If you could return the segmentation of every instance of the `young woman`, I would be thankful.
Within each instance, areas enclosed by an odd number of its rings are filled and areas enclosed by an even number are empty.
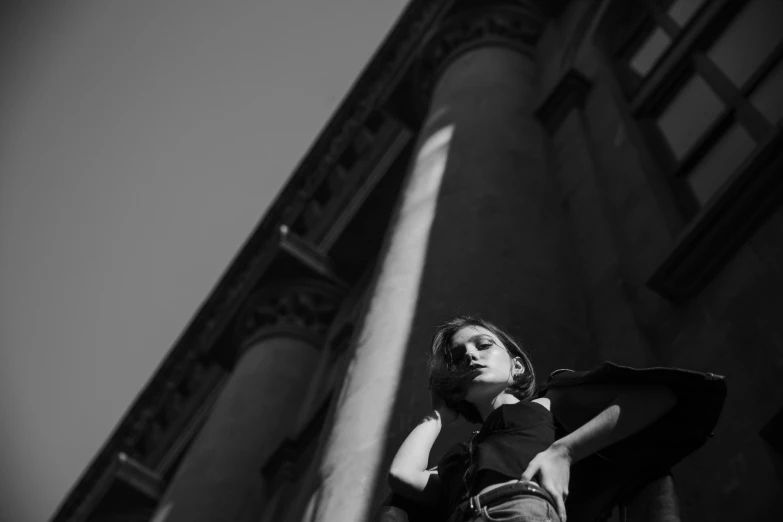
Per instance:
[[[387,479],[393,492],[417,502],[437,506],[447,503],[451,522],[486,520],[496,521],[547,520],[566,522],[565,502],[569,494],[569,477],[572,464],[645,428],[669,411],[677,400],[668,387],[652,385],[626,386],[588,386],[580,390],[579,402],[602,405],[598,414],[579,419],[578,404],[555,388],[538,398],[534,370],[527,352],[507,334],[487,321],[474,317],[460,316],[439,327],[433,337],[429,365],[432,410],[407,437],[394,458]],[[482,425],[467,443],[453,447],[440,459],[437,471],[427,471],[430,451],[443,426],[450,424],[460,417]],[[557,439],[553,415],[561,421],[567,418],[572,431]]]

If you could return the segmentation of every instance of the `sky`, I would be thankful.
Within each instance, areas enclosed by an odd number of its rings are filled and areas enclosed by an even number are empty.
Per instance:
[[[35,522],[48,520],[188,323],[264,213],[406,4],[405,0],[74,0],[67,2],[30,0],[0,7],[0,470],[0,522]]]

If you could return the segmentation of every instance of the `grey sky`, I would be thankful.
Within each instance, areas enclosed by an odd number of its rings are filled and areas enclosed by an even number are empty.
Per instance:
[[[28,2],[24,11],[4,7],[0,51],[0,413],[0,522],[34,522],[48,519],[200,305],[401,11],[404,0],[260,0],[224,1],[83,0],[67,2]]]

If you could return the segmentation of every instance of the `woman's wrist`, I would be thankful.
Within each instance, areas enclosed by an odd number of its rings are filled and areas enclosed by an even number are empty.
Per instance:
[[[574,461],[574,450],[568,442],[560,439],[551,444],[549,449],[557,455],[562,458],[566,460],[570,463]]]

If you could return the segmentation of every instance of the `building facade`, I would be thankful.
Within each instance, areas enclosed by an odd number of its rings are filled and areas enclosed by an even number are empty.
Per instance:
[[[713,440],[673,469],[684,520],[758,519],[772,512],[783,483],[783,244],[783,1],[779,0],[412,0],[259,225],[95,459],[60,506],[53,522],[368,521],[386,494],[385,470],[398,445],[429,407],[424,356],[433,327],[457,313],[479,313],[530,345],[539,380],[558,368],[588,369],[605,360],[632,366],[672,366],[725,375],[730,392]],[[470,429],[464,426],[442,436],[433,450],[433,460]]]

